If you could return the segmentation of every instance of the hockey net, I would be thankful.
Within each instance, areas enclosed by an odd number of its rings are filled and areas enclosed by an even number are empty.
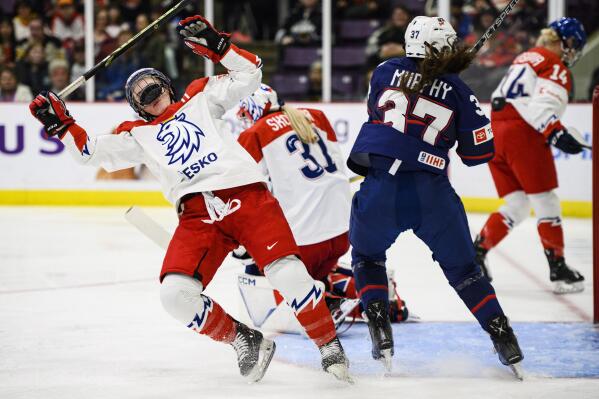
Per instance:
[[[596,86],[593,94],[593,127],[592,136],[593,152],[592,156],[593,184],[593,203],[592,207],[593,219],[593,309],[593,317],[594,323],[599,323],[599,247],[598,243],[599,239],[599,165],[597,145],[599,134],[599,86]]]

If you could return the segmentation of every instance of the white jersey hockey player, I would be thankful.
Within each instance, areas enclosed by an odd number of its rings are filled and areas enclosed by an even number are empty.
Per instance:
[[[228,70],[227,74],[194,80],[187,88],[182,98],[176,102],[169,79],[157,70],[146,68],[131,74],[126,85],[127,99],[132,107],[144,120],[122,123],[115,134],[91,137],[74,121],[63,102],[53,93],[41,93],[30,105],[31,113],[42,122],[50,135],[56,135],[62,139],[81,163],[116,170],[144,163],[160,182],[166,198],[177,207],[179,224],[169,245],[160,275],[162,304],[168,313],[187,327],[214,340],[231,344],[236,351],[241,374],[254,382],[262,378],[274,354],[275,344],[260,333],[233,319],[211,298],[202,293],[228,253],[240,244],[246,247],[270,283],[282,294],[307,334],[321,350],[323,368],[340,379],[351,381],[348,372],[348,362],[336,334],[332,319],[324,300],[324,293],[317,286],[298,257],[299,251],[281,209],[264,184],[265,180],[253,159],[236,141],[221,118],[225,111],[258,88],[261,78],[260,61],[258,57],[231,44],[229,34],[217,31],[200,15],[180,20],[178,30],[186,45],[198,54],[220,63]]]

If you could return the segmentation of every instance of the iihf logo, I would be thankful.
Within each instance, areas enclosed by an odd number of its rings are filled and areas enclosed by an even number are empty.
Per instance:
[[[195,124],[185,119],[186,117],[185,112],[170,118],[161,124],[161,128],[157,135],[156,139],[168,148],[165,156],[170,157],[169,165],[181,161],[182,166],[190,158],[193,153],[198,151],[200,147],[200,136],[206,137],[202,130]]]

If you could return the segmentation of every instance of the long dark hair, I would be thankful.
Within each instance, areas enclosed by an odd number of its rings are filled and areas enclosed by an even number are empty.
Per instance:
[[[425,58],[418,61],[418,72],[421,76],[420,80],[414,83],[414,79],[408,79],[409,74],[405,75],[400,84],[400,89],[407,95],[416,94],[423,88],[433,83],[436,78],[444,74],[459,73],[467,68],[472,62],[476,55],[476,52],[471,52],[469,47],[456,40],[449,45],[444,46],[440,51],[428,43],[425,43],[427,50]]]

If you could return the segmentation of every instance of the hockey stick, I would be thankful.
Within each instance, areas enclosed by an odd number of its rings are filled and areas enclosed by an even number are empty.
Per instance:
[[[507,16],[518,2],[520,0],[511,0],[509,4],[504,8],[500,14],[493,23],[479,39],[476,43],[470,50],[471,52],[477,53],[491,37],[494,33],[499,27]]]
[[[182,0],[159,17],[153,22],[134,36],[121,46],[115,50],[77,79],[70,84],[57,95],[61,98],[64,99],[73,92],[98,73],[100,69],[108,67],[114,60],[136,44],[142,39],[151,34],[153,30],[159,29],[161,25],[168,21],[173,16],[182,10],[182,9],[193,0]]]
[[[125,212],[125,219],[140,231],[141,233],[163,249],[166,250],[171,239],[171,234],[142,210],[136,206],[132,206]]]

